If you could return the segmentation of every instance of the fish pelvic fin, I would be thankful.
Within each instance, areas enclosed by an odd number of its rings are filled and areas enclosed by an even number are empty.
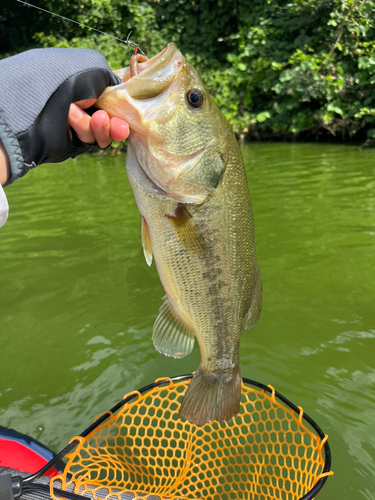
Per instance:
[[[240,409],[241,387],[241,378],[240,367],[236,371],[230,375],[220,375],[211,373],[207,374],[201,373],[198,370],[192,379],[186,392],[179,411],[179,416],[198,426],[202,426],[208,423],[215,421],[221,422],[228,421],[237,415]]]
[[[182,358],[190,354],[193,349],[194,343],[194,335],[176,315],[173,311],[168,297],[166,297],[159,311],[159,315],[154,323],[153,334],[153,342],[157,351],[166,355],[167,356],[177,358]]]

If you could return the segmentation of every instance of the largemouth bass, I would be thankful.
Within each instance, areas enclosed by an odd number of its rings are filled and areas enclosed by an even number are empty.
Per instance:
[[[131,132],[126,161],[127,172],[142,219],[142,242],[147,262],[151,264],[153,255],[166,295],[153,328],[153,342],[159,352],[178,358],[184,357],[191,352],[196,337],[201,351],[201,362],[187,390],[180,408],[180,416],[199,426],[214,421],[228,421],[239,412],[241,391],[241,372],[239,356],[240,333],[256,325],[261,309],[261,281],[255,253],[252,210],[242,158],[236,139],[228,123],[211,98],[196,70],[189,64],[174,45],[170,44],[165,50],[148,61],[140,63],[136,76],[132,77],[128,68],[117,72],[124,83],[106,89],[96,104],[111,115],[126,119],[130,123]]]

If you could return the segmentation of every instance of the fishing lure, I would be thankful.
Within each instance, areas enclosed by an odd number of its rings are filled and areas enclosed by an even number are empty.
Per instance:
[[[136,76],[141,72],[141,70],[138,65],[139,62],[145,62],[149,59],[142,53],[143,54],[138,54],[138,45],[135,49],[134,53],[130,58],[130,64],[129,62],[130,68],[130,75],[131,77]]]

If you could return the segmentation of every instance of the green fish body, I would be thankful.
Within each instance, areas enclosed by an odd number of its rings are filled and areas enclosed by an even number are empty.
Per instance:
[[[251,203],[241,154],[235,137],[229,125],[209,95],[195,69],[187,63],[175,46],[171,43],[166,50],[146,63],[140,74],[105,92],[99,101],[99,106],[113,115],[128,119],[132,130],[127,155],[127,172],[142,219],[142,238],[146,259],[150,265],[153,256],[166,294],[154,326],[153,339],[156,349],[168,356],[183,357],[191,352],[196,338],[201,352],[201,362],[188,388],[180,408],[180,416],[199,426],[214,421],[228,421],[239,412],[241,392],[241,372],[239,356],[240,334],[255,325],[261,312],[262,293],[260,275],[256,259]]]

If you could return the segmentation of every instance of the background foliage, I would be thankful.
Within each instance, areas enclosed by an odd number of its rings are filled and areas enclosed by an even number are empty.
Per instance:
[[[124,38],[133,30],[131,38],[139,43],[146,54],[153,55],[170,41],[174,41],[189,60],[196,66],[217,102],[239,136],[251,138],[330,139],[371,141],[375,136],[375,0],[191,0],[82,0],[77,2],[72,0],[34,0],[34,4],[93,27]],[[125,66],[132,51],[119,42],[12,0],[2,0],[0,8],[0,53],[1,57],[34,47],[46,46],[85,47],[95,48],[104,54],[113,68]]]

